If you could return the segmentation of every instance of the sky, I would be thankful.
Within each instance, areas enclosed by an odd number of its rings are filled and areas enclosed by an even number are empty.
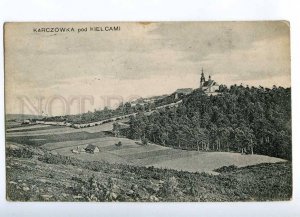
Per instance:
[[[220,84],[232,85],[239,84],[270,87],[274,85],[286,87],[290,87],[290,41],[289,24],[283,21],[269,22],[187,22],[129,23],[9,23],[5,25],[5,83],[6,113],[45,113],[49,115],[59,115],[79,113],[101,108],[105,106],[114,107],[122,101],[127,101],[137,98],[171,93],[180,88],[198,88],[202,67],[206,76],[211,75],[213,80]],[[74,32],[33,32],[38,28],[74,27]],[[119,26],[121,31],[90,31],[90,27],[112,27]],[[88,28],[86,32],[77,32],[82,29]]]

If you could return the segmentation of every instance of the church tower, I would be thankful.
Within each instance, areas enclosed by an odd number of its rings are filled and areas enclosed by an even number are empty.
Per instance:
[[[202,88],[205,81],[205,75],[204,77],[203,67],[202,70],[200,82],[200,90]]]

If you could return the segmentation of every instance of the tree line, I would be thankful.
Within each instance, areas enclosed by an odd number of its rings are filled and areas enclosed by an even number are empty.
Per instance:
[[[122,103],[115,109],[113,109],[106,107],[103,109],[95,109],[94,112],[90,111],[81,114],[69,115],[59,116],[45,117],[41,120],[46,121],[66,122],[70,123],[75,124],[81,124],[94,122],[101,121],[121,116],[135,113],[139,112],[150,111],[154,109],[155,109],[155,104],[151,103],[152,104],[149,103],[144,105],[138,104],[134,106],[132,106],[130,102],[125,102],[127,103]]]
[[[209,96],[199,89],[182,99],[184,101],[178,107],[166,108],[154,112],[150,115],[146,115],[141,111],[135,116],[130,118],[129,125],[129,129],[125,131],[127,137],[134,139],[148,140],[155,143],[176,148],[191,150],[216,151],[228,151],[239,152],[247,154],[260,154],[283,158],[291,160],[291,88],[286,88],[273,86],[273,88],[253,87],[239,85],[235,85],[228,87],[222,84],[219,89],[219,95]]]

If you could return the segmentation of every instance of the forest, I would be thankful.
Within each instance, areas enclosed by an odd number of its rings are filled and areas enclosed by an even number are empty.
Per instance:
[[[189,150],[240,152],[243,154],[259,154],[277,157],[291,160],[292,156],[291,135],[292,137],[291,124],[291,88],[286,88],[273,86],[273,88],[255,87],[233,85],[229,87],[221,85],[219,89],[219,95],[209,96],[199,89],[194,90],[190,95],[183,97],[183,102],[177,107],[160,109],[149,115],[140,112],[135,116],[131,117],[129,122],[130,128],[123,132],[128,138],[135,139],[141,139],[145,145],[148,141],[165,146]]]

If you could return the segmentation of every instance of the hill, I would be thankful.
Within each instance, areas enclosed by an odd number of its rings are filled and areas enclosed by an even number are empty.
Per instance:
[[[291,162],[286,162],[271,164],[261,164],[239,168],[233,166],[218,168],[219,175],[212,175],[205,173],[195,173],[166,169],[160,169],[152,167],[141,167],[119,164],[112,164],[96,161],[87,162],[74,158],[51,153],[45,150],[25,145],[8,145],[6,150],[7,186],[7,199],[13,201],[128,201],[146,201],[150,202],[167,201],[254,201],[289,200],[292,195],[292,185]]]
[[[291,125],[291,88],[274,87],[271,89],[261,87],[259,88],[233,85],[229,89],[225,86],[221,86],[217,95],[207,95],[202,91],[198,89],[187,95],[182,98],[182,103],[175,107],[162,109],[149,115],[145,115],[141,112],[135,117],[131,117],[129,123],[130,129],[123,134],[129,138],[138,139],[145,139],[157,144],[190,150],[219,151],[233,151],[248,154],[253,154],[253,153],[283,158],[290,160],[292,156]]]

